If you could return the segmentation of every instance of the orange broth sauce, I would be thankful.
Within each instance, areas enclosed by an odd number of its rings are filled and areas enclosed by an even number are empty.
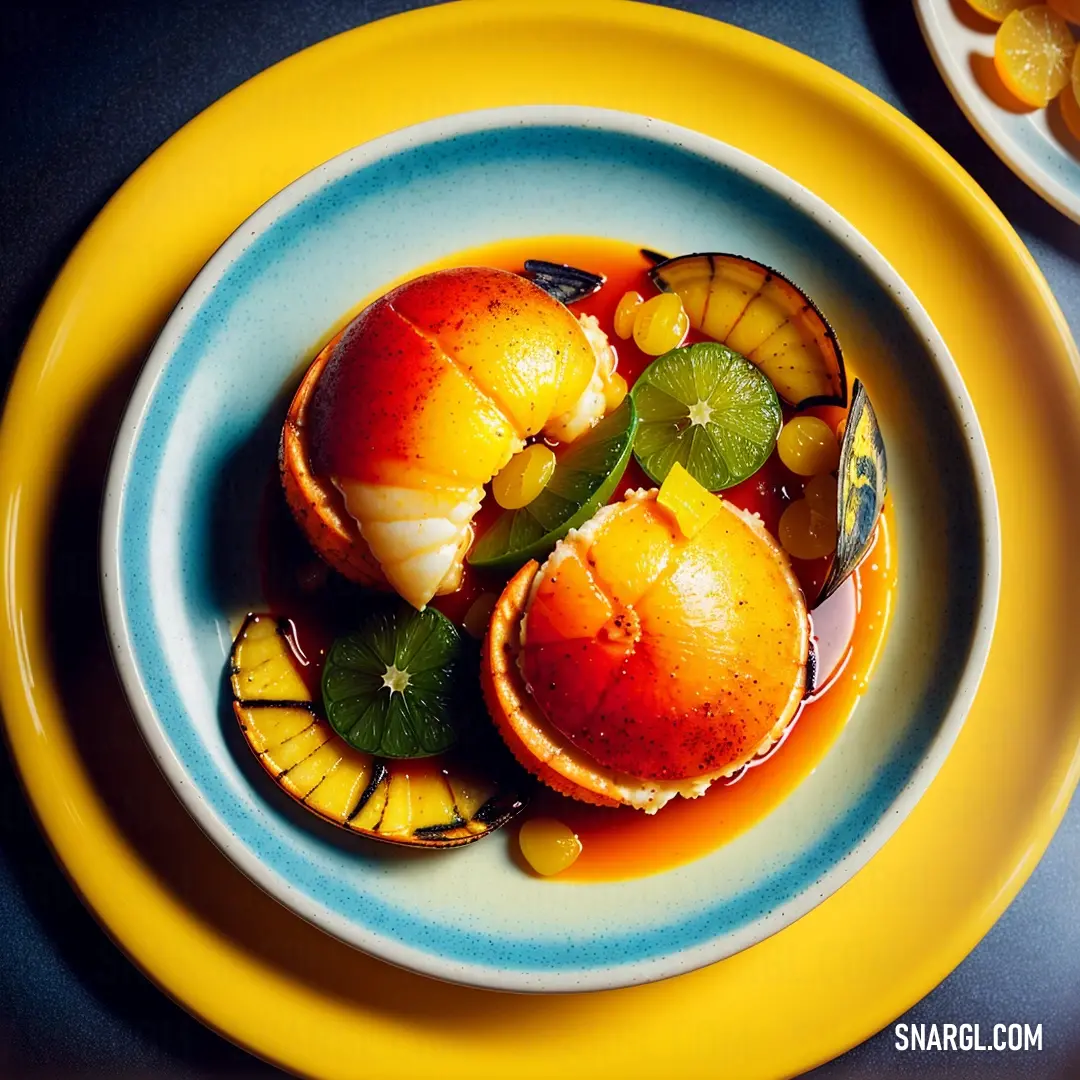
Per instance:
[[[524,817],[554,817],[571,827],[583,842],[579,859],[553,881],[616,880],[650,875],[699,858],[735,838],[773,810],[813,771],[850,718],[870,678],[886,636],[896,587],[895,529],[888,499],[873,546],[862,565],[820,609],[812,614],[812,639],[817,665],[814,686],[778,745],[730,779],[715,782],[704,796],[691,800],[676,798],[654,816],[627,807],[603,808],[577,802],[539,785]],[[652,264],[637,245],[605,239],[580,237],[547,237],[506,241],[467,250],[409,273],[401,281],[444,267],[480,264],[520,272],[527,258],[569,264],[606,276],[599,292],[571,306],[574,313],[594,315],[617,349],[619,370],[630,386],[653,359],[613,333],[613,315],[623,293],[633,289],[647,298],[656,292],[646,274]],[[724,492],[722,497],[759,516],[775,536],[782,510],[801,495],[805,480],[787,471],[775,452],[765,466],[748,480]],[[432,604],[460,625],[473,604],[485,594],[498,595],[509,577],[467,567],[461,589],[452,595],[436,598]],[[267,591],[277,612],[296,611],[299,638],[319,644],[308,650],[316,670],[329,640],[316,610],[273,587]],[[792,565],[808,597],[815,596],[828,572],[829,558],[810,561],[792,559]],[[619,501],[628,489],[654,486],[632,459],[611,500]],[[479,537],[502,510],[487,496],[474,524]],[[805,410],[837,428],[847,411],[829,406]],[[392,284],[365,300],[340,321],[325,349],[331,347],[354,316]],[[690,341],[703,339],[691,331]],[[266,577],[282,581],[276,572]]]

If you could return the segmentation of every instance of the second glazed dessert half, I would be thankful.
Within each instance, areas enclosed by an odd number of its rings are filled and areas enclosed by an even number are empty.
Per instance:
[[[716,778],[731,774],[778,739],[803,698],[809,638],[806,604],[786,556],[755,518],[712,496],[707,521],[688,524],[658,500],[656,491],[638,492],[600,511],[588,524],[562,540],[542,567],[530,562],[509,583],[496,608],[485,650],[484,678],[487,701],[498,728],[519,761],[557,791],[601,805],[623,804],[654,812],[676,795],[700,796]]]

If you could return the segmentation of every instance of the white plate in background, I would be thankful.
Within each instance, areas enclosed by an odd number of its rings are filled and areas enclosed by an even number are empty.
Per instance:
[[[1022,111],[1007,106],[985,87],[999,84],[992,62],[996,24],[978,14],[963,0],[914,0],[920,27],[937,67],[959,106],[979,133],[1010,169],[1045,200],[1076,222],[1080,222],[1080,142],[1066,129],[1057,100],[1049,108]]]

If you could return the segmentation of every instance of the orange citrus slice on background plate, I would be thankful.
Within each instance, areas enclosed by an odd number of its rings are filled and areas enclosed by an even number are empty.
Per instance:
[[[995,67],[1007,89],[1023,102],[1037,108],[1046,107],[1069,82],[1075,46],[1071,31],[1063,18],[1045,5],[1037,5],[1012,12],[1003,22],[995,37],[994,54]]]
[[[1034,0],[967,0],[968,5],[975,11],[986,18],[999,23],[1013,12],[1025,7],[1031,6]]]

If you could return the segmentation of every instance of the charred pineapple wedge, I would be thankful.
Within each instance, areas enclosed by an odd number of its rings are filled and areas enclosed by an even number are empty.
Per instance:
[[[834,333],[816,306],[799,288],[781,274],[754,260],[731,254],[707,253],[679,256],[660,263],[650,271],[650,278],[659,289],[679,295],[692,328],[746,357],[763,371],[784,401],[797,408],[822,404],[847,405],[846,377],[842,355]]]
[[[280,788],[322,818],[347,829],[382,841],[422,847],[455,847],[478,840],[513,818],[524,807],[524,800],[505,779],[485,769],[482,761],[465,763],[459,753],[411,760],[382,759],[353,749],[331,728],[302,675],[289,621],[252,613],[240,628],[231,652],[230,677],[234,711],[250,748]]]

